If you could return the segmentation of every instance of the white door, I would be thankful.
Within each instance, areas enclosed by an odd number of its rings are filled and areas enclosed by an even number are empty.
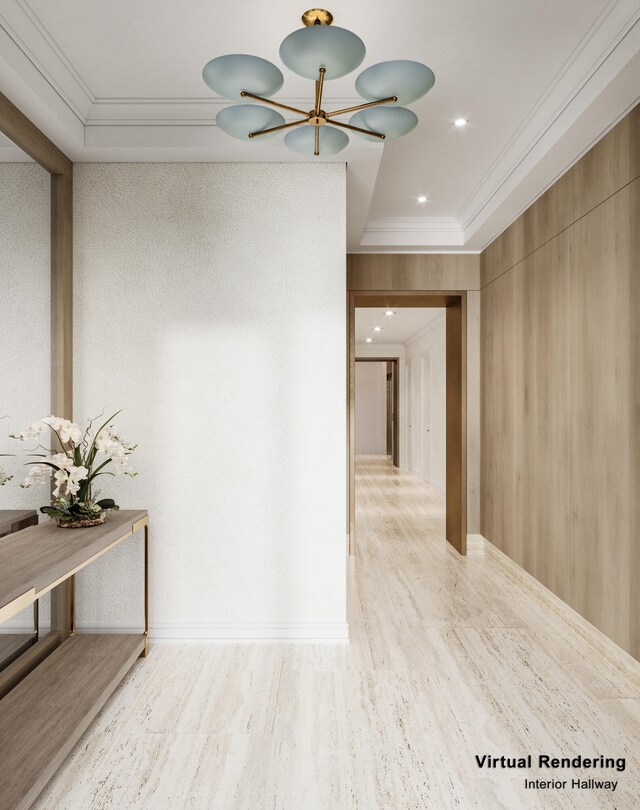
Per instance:
[[[410,407],[410,433],[411,457],[409,467],[417,476],[422,477],[422,451],[421,431],[422,419],[421,370],[420,365],[416,362],[412,368],[409,397]]]
[[[405,390],[406,412],[406,438],[407,460],[407,466],[410,471],[413,467],[413,452],[412,429],[412,369],[411,360],[407,360],[406,365]]]
[[[430,466],[431,444],[430,430],[431,418],[431,373],[430,352],[426,352],[421,355],[421,417],[422,461],[422,471],[421,476],[426,482],[430,482]]]

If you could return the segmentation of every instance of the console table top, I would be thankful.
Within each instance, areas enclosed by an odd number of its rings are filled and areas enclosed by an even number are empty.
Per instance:
[[[25,529],[3,538],[0,544],[0,620],[4,621],[122,541],[148,523],[148,512],[144,510],[122,510],[110,512],[104,525],[85,528],[71,529],[59,528],[49,521]]]

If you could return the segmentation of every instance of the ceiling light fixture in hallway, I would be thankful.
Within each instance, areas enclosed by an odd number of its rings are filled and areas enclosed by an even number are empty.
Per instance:
[[[304,155],[336,154],[347,146],[349,138],[345,130],[371,141],[395,140],[409,133],[419,123],[416,114],[404,106],[389,106],[410,104],[425,95],[435,84],[435,74],[425,65],[411,60],[396,60],[378,63],[367,68],[356,78],[355,89],[366,103],[328,112],[323,109],[324,82],[344,76],[356,69],[365,59],[365,45],[357,35],[346,29],[331,26],[333,15],[324,9],[312,9],[301,15],[304,27],[289,34],[281,44],[279,54],[284,64],[297,75],[315,81],[314,107],[308,111],[269,99],[283,87],[284,77],[278,67],[265,59],[247,54],[230,54],[213,58],[203,68],[203,79],[209,87],[223,97],[239,101],[250,99],[269,106],[240,104],[224,108],[216,117],[216,124],[227,134],[242,140],[271,136],[283,130],[290,130],[284,140],[287,147]],[[302,117],[289,122],[271,106]],[[348,123],[334,119],[354,112]]]

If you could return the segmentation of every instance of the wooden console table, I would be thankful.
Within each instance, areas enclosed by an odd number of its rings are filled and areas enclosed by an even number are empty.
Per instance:
[[[0,538],[8,534],[15,532],[33,525],[38,525],[38,513],[34,510],[0,510]]]
[[[61,529],[47,522],[4,537],[0,545],[0,623],[8,619],[140,530],[144,530],[144,634],[75,634],[74,598],[71,602],[71,634],[63,640],[58,633],[52,633],[51,652],[0,700],[0,809],[23,810],[31,805],[137,659],[148,653],[148,553],[149,541],[148,512],[139,510],[111,512],[105,525],[82,529]]]
[[[6,667],[28,650],[31,645],[38,641],[39,633],[39,614],[38,603],[36,600],[33,605],[33,633],[12,633],[0,634],[0,671]],[[0,510],[0,540],[7,535],[21,530],[30,526],[38,525],[38,513],[34,510]]]

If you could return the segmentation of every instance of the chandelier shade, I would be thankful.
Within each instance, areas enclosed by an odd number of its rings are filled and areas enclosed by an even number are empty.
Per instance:
[[[214,58],[206,64],[203,70],[203,77],[206,84],[215,92],[225,98],[239,101],[243,100],[242,91],[249,90],[258,96],[270,97],[280,90],[284,83],[284,76],[277,66],[266,60],[256,56],[245,54],[230,54]]]
[[[303,28],[293,32],[282,41],[279,52],[282,62],[295,73],[314,82],[313,98],[308,102],[288,103],[270,98],[283,87],[284,77],[278,67],[265,59],[247,54],[230,54],[213,58],[203,69],[204,82],[221,97],[237,101],[254,101],[260,104],[244,103],[222,109],[216,117],[216,124],[228,135],[243,140],[263,139],[285,131],[284,143],[290,149],[304,156],[336,155],[349,144],[349,131],[367,140],[380,143],[402,137],[414,129],[418,122],[417,116],[404,106],[424,96],[435,84],[435,76],[427,66],[411,60],[387,61],[370,66],[359,75],[355,83],[356,91],[366,101],[334,110],[325,110],[325,81],[343,77],[360,66],[366,55],[365,45],[357,35],[345,29],[332,26],[333,15],[325,9],[313,8],[302,14]],[[349,121],[339,119],[354,112]]]
[[[351,117],[349,121],[350,125],[366,130],[372,130],[385,135],[385,141],[395,140],[407,134],[415,128],[418,122],[418,116],[412,111],[403,107],[378,107],[362,110]],[[360,132],[355,132],[358,136],[370,141],[379,141],[376,137]]]
[[[332,127],[317,127],[310,125],[302,125],[287,133],[284,140],[288,148],[305,156],[314,156],[316,147],[316,133],[318,133],[318,152],[323,155],[334,155],[343,150],[349,144],[349,138],[345,132]]]
[[[363,62],[366,52],[364,43],[357,35],[343,28],[320,24],[296,30],[286,37],[281,44],[279,53],[282,61],[293,72],[307,79],[318,80],[320,66],[326,68],[325,81],[342,77],[355,70]]]
[[[275,110],[255,104],[240,104],[222,109],[216,116],[216,124],[227,134],[241,140],[250,141],[249,133],[259,132],[286,124],[283,116]],[[266,138],[273,137],[277,132],[265,134]]]
[[[395,60],[376,64],[364,70],[357,78],[355,83],[356,91],[360,96],[370,101],[389,96],[397,96],[397,103],[402,106],[411,104],[426,94],[435,85],[435,75],[427,66],[417,62],[408,60]]]

